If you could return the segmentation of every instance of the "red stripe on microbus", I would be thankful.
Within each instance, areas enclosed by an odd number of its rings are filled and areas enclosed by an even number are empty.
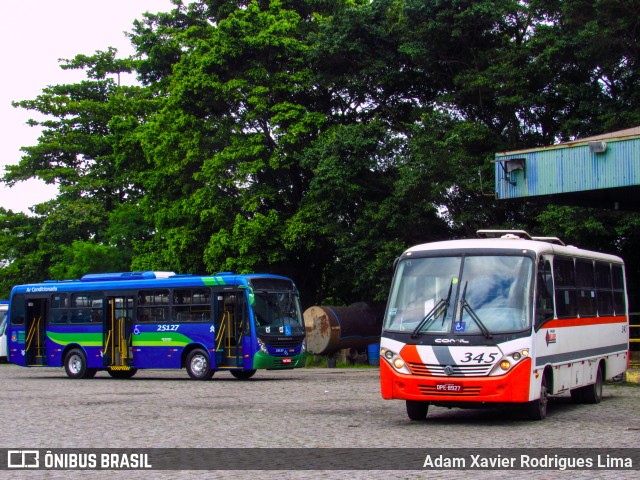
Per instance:
[[[628,323],[627,317],[623,316],[609,316],[605,317],[590,317],[574,318],[556,319],[548,322],[543,325],[542,328],[555,328],[570,327],[592,325],[624,323]]]

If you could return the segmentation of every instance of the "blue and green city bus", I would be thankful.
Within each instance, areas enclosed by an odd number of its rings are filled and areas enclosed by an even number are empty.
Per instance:
[[[69,378],[91,378],[100,370],[105,370],[114,378],[130,378],[140,369],[186,368],[190,377],[197,380],[209,380],[216,371],[229,371],[237,379],[249,379],[259,369],[289,369],[304,366],[306,355],[305,331],[297,289],[293,281],[285,277],[265,274],[242,275],[225,272],[209,276],[177,275],[171,272],[127,272],[86,275],[79,280],[55,281],[13,287],[11,294],[8,331],[8,362],[23,366],[64,367]]]

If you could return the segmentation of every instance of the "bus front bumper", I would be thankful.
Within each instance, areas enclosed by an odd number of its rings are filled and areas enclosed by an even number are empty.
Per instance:
[[[297,368],[304,367],[306,363],[306,352],[297,355],[285,356],[275,356],[269,355],[259,350],[255,355],[253,361],[253,369],[265,369],[269,370]]]
[[[479,404],[484,403],[520,403],[529,401],[529,395],[532,371],[531,359],[525,359],[502,376],[470,377],[451,377],[416,375],[398,373],[388,362],[381,358],[380,365],[380,373],[381,391],[383,399],[398,399],[422,401],[443,405]]]

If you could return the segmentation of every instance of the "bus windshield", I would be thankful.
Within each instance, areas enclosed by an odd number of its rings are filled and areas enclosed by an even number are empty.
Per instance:
[[[304,333],[304,327],[300,305],[297,295],[290,291],[283,292],[265,291],[255,291],[253,308],[258,334],[274,334],[299,335]]]
[[[533,262],[531,258],[523,256],[495,255],[461,255],[462,256],[414,258],[401,261],[396,272],[384,325],[385,330],[411,332],[414,336],[425,333],[489,335],[521,331],[530,327],[530,311]]]

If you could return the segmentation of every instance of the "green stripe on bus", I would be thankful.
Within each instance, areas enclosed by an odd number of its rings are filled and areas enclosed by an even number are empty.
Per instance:
[[[183,347],[192,342],[190,338],[177,332],[144,332],[133,336],[133,346],[166,346]],[[77,343],[85,347],[94,346],[103,346],[103,333],[73,333],[47,332],[48,338],[55,343],[63,346],[72,343]]]
[[[213,286],[226,285],[226,283],[222,277],[203,277],[202,279],[205,285],[209,286]]]
[[[84,346],[102,346],[103,342],[103,336],[101,332],[95,333],[77,333],[71,332],[67,333],[55,332],[47,332],[47,337],[56,344],[62,345],[66,345],[73,342],[78,343]]]
[[[176,332],[144,332],[133,336],[132,343],[133,346],[172,346],[183,347],[192,342],[191,338]]]

